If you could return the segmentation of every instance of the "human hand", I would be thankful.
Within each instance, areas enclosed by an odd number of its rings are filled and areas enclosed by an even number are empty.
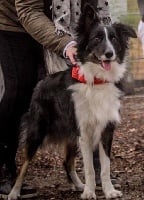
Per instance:
[[[72,64],[75,65],[76,63],[76,59],[75,58],[77,54],[76,42],[71,42],[73,43],[69,43],[65,48],[65,57],[69,59]]]

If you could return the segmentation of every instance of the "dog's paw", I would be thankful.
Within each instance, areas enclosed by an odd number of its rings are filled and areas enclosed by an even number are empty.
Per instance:
[[[92,199],[96,200],[96,196],[95,191],[90,190],[89,188],[85,186],[84,192],[82,193],[81,198],[82,199]]]
[[[9,195],[8,196],[8,200],[17,200],[20,196],[20,194],[15,191],[11,191]]]
[[[110,199],[115,198],[122,197],[122,192],[118,190],[113,189],[113,190],[108,191],[105,193],[106,199]]]

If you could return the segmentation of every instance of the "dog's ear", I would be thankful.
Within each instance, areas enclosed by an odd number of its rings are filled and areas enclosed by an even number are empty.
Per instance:
[[[100,19],[98,17],[96,9],[90,4],[88,3],[86,3],[83,8],[79,22],[78,28],[78,32],[80,33],[84,33],[89,32],[90,28],[90,27],[92,24],[96,24],[100,23]]]
[[[98,22],[99,24],[100,21],[97,14],[96,10],[91,4],[87,3],[86,3],[83,10],[83,13],[82,13],[85,18],[85,22],[89,23],[87,24],[92,24],[94,22]]]
[[[128,38],[130,37],[135,38],[137,38],[137,35],[135,31],[131,26],[120,23],[114,23],[113,26],[118,34],[120,34]]]

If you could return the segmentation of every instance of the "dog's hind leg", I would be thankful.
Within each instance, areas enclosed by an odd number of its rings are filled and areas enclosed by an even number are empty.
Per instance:
[[[25,159],[24,163],[21,168],[19,176],[18,176],[14,185],[9,195],[8,196],[8,200],[16,200],[20,197],[20,193],[24,178],[27,171],[28,166],[30,162],[35,154],[39,145],[39,144],[36,139],[35,137],[31,142],[27,144],[27,147],[26,145],[24,151],[25,155]]]
[[[77,154],[77,148],[78,148],[76,144],[74,144],[66,143],[65,148],[65,160],[63,164],[67,174],[68,180],[70,183],[74,184],[76,190],[81,191],[83,191],[84,187],[84,185],[79,178],[76,171],[75,166],[75,158]]]
[[[8,196],[8,200],[16,200],[20,197],[20,193],[24,178],[27,171],[28,166],[30,162],[35,154],[36,153],[37,149],[41,143],[40,142],[38,139],[35,138],[38,138],[33,136],[33,140],[31,139],[30,143],[28,143],[24,150],[25,154],[25,159],[24,163],[21,168],[19,176],[18,176],[14,185],[9,195]]]
[[[41,125],[35,121],[34,121],[30,123],[32,124],[27,125],[25,130],[27,131],[23,134],[26,134],[25,144],[24,151],[25,156],[25,160],[24,164],[23,164],[19,175],[16,180],[16,182],[11,191],[9,195],[8,196],[8,200],[15,200],[19,198],[20,197],[20,193],[24,178],[25,175],[30,161],[31,161],[36,152],[38,148],[42,143],[44,137],[44,133],[42,136],[41,131]]]
[[[101,175],[102,185],[103,191],[105,195],[106,199],[117,198],[122,196],[122,195],[121,191],[115,190],[113,185],[112,184],[110,177],[110,159],[106,153],[106,152],[102,143],[102,140],[99,144],[99,152],[100,156],[101,170]]]
[[[8,200],[15,200],[19,198],[20,197],[20,193],[21,189],[25,174],[27,170],[29,163],[29,162],[30,161],[26,160],[23,165],[21,169],[20,173],[17,179],[15,184],[12,189],[9,195],[8,196]]]

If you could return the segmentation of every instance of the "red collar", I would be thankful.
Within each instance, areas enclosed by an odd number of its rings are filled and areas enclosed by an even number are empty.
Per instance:
[[[78,66],[74,66],[72,69],[72,78],[77,79],[79,82],[84,83],[86,84],[87,82],[85,79],[84,75],[80,75],[79,72],[80,68]],[[100,79],[95,77],[94,80],[94,82],[92,83],[97,84],[101,84],[108,83],[108,81]]]

